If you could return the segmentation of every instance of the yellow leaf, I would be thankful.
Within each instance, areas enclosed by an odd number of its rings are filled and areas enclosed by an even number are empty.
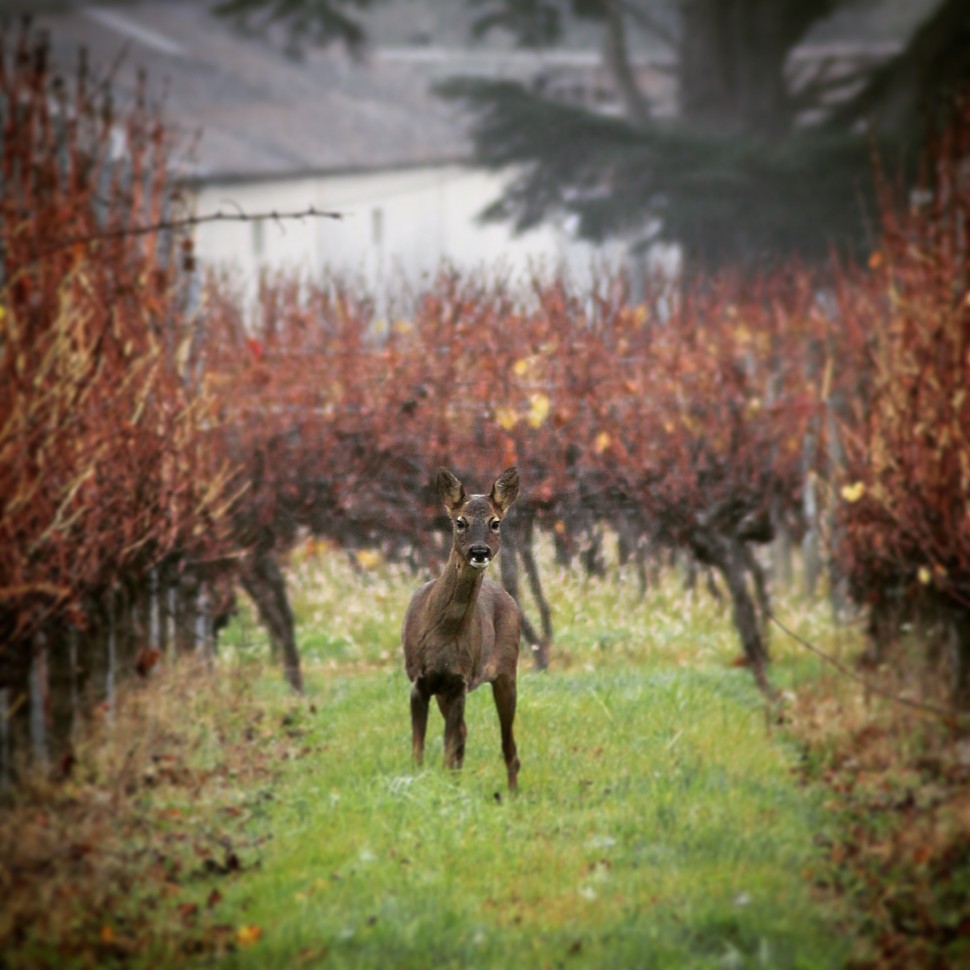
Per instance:
[[[496,409],[496,420],[498,424],[502,429],[507,431],[512,429],[518,423],[518,415],[514,409],[502,406]]]
[[[262,935],[262,931],[260,927],[255,925],[246,925],[239,928],[237,934],[237,938],[240,944],[246,946],[254,944],[260,940]]]
[[[413,324],[407,320],[400,319],[395,322],[393,328],[398,334],[409,334],[413,329]]]
[[[927,567],[921,566],[918,571],[918,580],[923,585],[929,585],[932,581],[932,573]]]
[[[356,559],[358,564],[365,569],[373,569],[380,565],[382,561],[382,555],[377,549],[361,549],[356,552]]]
[[[543,424],[548,416],[551,402],[548,396],[542,393],[536,393],[530,396],[530,412],[528,416],[528,421],[531,427],[537,428]]]
[[[844,485],[841,490],[841,497],[848,503],[854,503],[860,500],[865,493],[866,488],[864,482],[858,481],[850,485]]]
[[[513,372],[516,376],[521,377],[525,375],[529,368],[529,362],[527,358],[522,358],[515,361],[512,368]]]
[[[594,441],[594,449],[597,454],[601,454],[609,447],[611,440],[610,434],[602,430],[596,437]]]

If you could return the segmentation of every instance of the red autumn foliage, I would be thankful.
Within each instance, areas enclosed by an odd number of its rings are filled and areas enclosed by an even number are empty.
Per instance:
[[[882,655],[904,619],[932,620],[939,633],[956,641],[955,687],[960,703],[970,703],[970,279],[970,102],[965,102],[954,124],[934,141],[923,191],[907,206],[894,205],[885,187],[882,236],[867,271],[847,272],[838,280],[839,317],[844,323],[840,381],[855,393],[847,394],[842,408],[846,465],[838,509],[839,530],[837,552],[856,599],[872,608],[876,652]]]
[[[379,518],[374,540],[390,534],[417,541],[427,525],[413,516],[414,501],[424,501],[428,518],[437,513],[424,486],[437,464],[452,464],[470,481],[485,481],[496,461],[521,464],[528,474],[528,495],[547,519],[570,512],[590,487],[625,496],[683,537],[709,505],[741,493],[756,507],[776,494],[792,511],[797,507],[802,466],[802,431],[816,404],[816,388],[798,350],[826,324],[813,310],[807,276],[792,287],[773,279],[746,286],[718,281],[705,295],[690,297],[664,320],[649,305],[629,306],[620,279],[603,279],[601,295],[587,306],[561,282],[535,283],[531,291],[512,293],[501,283],[445,275],[423,295],[408,320],[374,322],[370,302],[325,284],[264,283],[254,337],[233,305],[212,296],[204,354],[208,378],[217,387],[229,449],[252,464],[254,487],[246,494],[253,522],[279,527],[283,543],[292,541],[284,522],[301,523],[326,510],[316,529],[338,535],[349,522],[360,528]],[[243,351],[254,342],[264,348],[258,356]]]
[[[163,217],[173,203],[168,132],[141,96],[128,114],[115,115],[109,95],[95,89],[82,62],[72,90],[48,73],[45,44],[23,30],[15,42],[0,46],[0,97],[4,103],[0,225],[3,231],[0,270],[0,634],[6,660],[51,618],[66,614],[83,625],[89,599],[122,581],[130,582],[166,558],[212,555],[221,542],[225,476],[206,441],[207,401],[195,389],[186,362],[194,330],[186,310],[187,278],[171,241],[156,233],[129,239],[116,233]]]

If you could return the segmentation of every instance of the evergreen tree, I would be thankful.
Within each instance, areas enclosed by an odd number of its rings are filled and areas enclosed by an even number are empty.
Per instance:
[[[589,106],[565,102],[525,83],[458,76],[440,85],[438,92],[470,109],[476,159],[482,166],[514,173],[506,191],[482,214],[485,219],[509,220],[521,231],[554,217],[572,216],[582,238],[626,237],[636,250],[660,239],[680,244],[691,269],[711,269],[727,263],[761,266],[796,256],[810,260],[824,258],[832,246],[864,247],[871,194],[873,149],[891,165],[912,163],[927,122],[970,83],[970,4],[965,0],[925,0],[925,17],[899,52],[875,68],[860,67],[855,77],[832,79],[821,71],[793,86],[789,78],[790,55],[815,26],[845,7],[871,5],[874,0],[466,0],[475,10],[473,35],[506,30],[525,48],[555,45],[573,20],[596,22],[603,35],[603,59],[622,112],[608,114]],[[358,50],[366,35],[366,11],[376,0],[226,0],[221,10],[281,18],[302,34],[314,22],[321,37],[342,38]],[[639,82],[630,41],[646,34],[671,48],[676,74],[679,108],[674,118],[657,118]]]

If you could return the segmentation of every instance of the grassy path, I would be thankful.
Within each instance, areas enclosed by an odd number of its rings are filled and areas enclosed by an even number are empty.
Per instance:
[[[398,628],[415,577],[370,555],[353,569],[344,555],[314,549],[294,561],[291,576],[309,697],[295,699],[266,661],[266,640],[245,608],[225,636],[214,670],[188,657],[161,664],[148,681],[129,684],[110,713],[96,710],[77,740],[76,761],[59,777],[39,769],[0,808],[0,967],[20,968],[213,966],[223,967],[608,968],[957,966],[968,962],[966,743],[943,726],[876,705],[853,682],[827,680],[815,659],[778,637],[773,644],[772,681],[787,692],[786,727],[770,726],[748,673],[732,666],[738,648],[725,610],[704,593],[687,594],[675,575],[652,587],[643,600],[622,570],[596,581],[546,564],[557,625],[552,671],[541,676],[522,671],[517,732],[523,767],[519,796],[507,796],[493,704],[487,688],[469,697],[466,765],[459,775],[441,768],[441,717],[433,710],[427,767],[417,772],[409,762],[408,688],[399,657]],[[858,630],[831,628],[826,607],[779,593],[775,607],[798,631],[834,654],[858,650]]]
[[[832,967],[842,964],[847,946],[812,895],[804,871],[812,866],[813,839],[828,823],[815,795],[799,786],[792,772],[794,752],[766,728],[763,709],[744,671],[625,664],[522,677],[517,731],[523,764],[520,795],[511,799],[505,790],[494,708],[487,688],[471,696],[468,708],[469,738],[464,771],[454,776],[441,767],[440,716],[433,710],[427,766],[419,772],[410,767],[406,680],[396,665],[355,674],[310,678],[315,704],[291,715],[309,753],[284,772],[271,809],[258,824],[268,836],[260,866],[219,885],[221,918],[253,929],[254,941],[226,957],[231,966],[421,967]]]

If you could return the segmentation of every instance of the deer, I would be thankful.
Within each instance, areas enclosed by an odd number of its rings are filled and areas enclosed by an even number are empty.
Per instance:
[[[438,578],[424,584],[413,594],[402,624],[402,641],[406,673],[411,683],[412,756],[417,765],[422,765],[430,699],[434,695],[444,720],[444,759],[446,767],[457,770],[462,767],[467,731],[464,716],[466,695],[484,683],[491,684],[500,725],[501,743],[510,791],[515,792],[520,765],[513,733],[517,694],[516,684],[520,631],[519,607],[503,586],[484,578],[486,570],[500,549],[501,521],[519,493],[519,477],[515,466],[504,471],[495,481],[489,494],[467,495],[461,481],[446,468],[438,469],[436,491],[452,523],[453,541],[446,567]]]

